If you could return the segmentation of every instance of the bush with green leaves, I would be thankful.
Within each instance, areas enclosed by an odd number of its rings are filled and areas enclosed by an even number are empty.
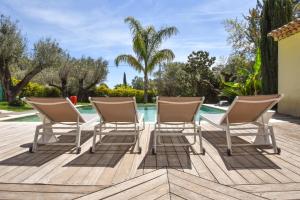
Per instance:
[[[34,82],[29,82],[21,91],[20,95],[18,96],[23,97],[57,97],[61,96],[61,93],[59,89],[52,87],[45,86]],[[21,80],[13,79],[13,84],[19,84],[17,83]]]
[[[144,100],[144,91],[142,90],[138,90],[128,86],[119,86],[113,89],[108,88],[106,85],[99,85],[95,90],[95,92],[96,96],[100,96],[119,97],[135,97],[137,102],[138,103],[142,103]],[[156,92],[153,90],[149,90],[148,95],[148,102],[154,102],[155,100]]]
[[[236,73],[240,78],[236,79],[239,81],[229,82],[222,81],[223,87],[220,96],[226,97],[231,101],[236,97],[234,96],[251,95],[256,95],[261,93],[262,89],[261,67],[261,52],[259,48],[258,47],[257,51],[254,65],[250,68],[242,67],[239,68]]]

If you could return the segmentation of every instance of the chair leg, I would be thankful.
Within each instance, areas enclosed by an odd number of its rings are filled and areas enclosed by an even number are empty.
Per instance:
[[[95,151],[95,146],[96,142],[97,132],[98,127],[96,125],[94,128],[93,141],[92,146],[90,150],[91,153],[94,153]],[[101,140],[101,134],[100,136],[100,142]]]
[[[138,150],[137,148],[137,153],[140,154],[142,150],[140,146],[140,135],[139,137],[140,133],[139,128],[137,131],[136,139],[136,143]]]
[[[230,129],[228,125],[226,128],[226,133],[227,147],[227,155],[230,156],[232,155],[232,144],[231,140]]]
[[[281,149],[277,147],[276,141],[273,128],[272,126],[268,126],[268,128],[270,132],[271,136],[272,144],[274,151],[274,153],[279,154],[280,154],[281,150]]]
[[[81,151],[80,143],[81,141],[80,142],[81,138],[81,127],[78,127],[77,131],[76,142],[76,152],[78,155]]]
[[[204,155],[205,155],[205,149],[203,148],[202,137],[202,131],[200,125],[198,129],[198,133],[200,148],[200,153]]]
[[[38,127],[37,126],[35,133],[32,147],[29,149],[29,152],[33,153],[37,151],[37,146],[38,148],[37,142],[38,140],[39,130],[42,128]]]
[[[155,124],[154,132],[153,143],[152,154],[154,154],[155,156],[156,152],[156,142],[157,138],[156,133],[156,126]]]

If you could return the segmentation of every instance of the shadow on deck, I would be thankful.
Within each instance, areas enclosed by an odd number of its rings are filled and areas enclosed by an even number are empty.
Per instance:
[[[6,159],[1,161],[0,162],[0,166],[36,166],[38,167],[52,160],[53,160],[63,154],[67,153],[71,153],[75,154],[75,149],[73,145],[64,146],[52,145],[39,145],[38,147],[38,151],[34,153],[31,153],[28,151],[22,153]],[[64,135],[64,136],[58,136],[59,142],[64,143],[74,142],[76,137],[72,136],[68,136]],[[85,143],[87,141],[92,137],[92,132],[83,131],[81,137],[81,144]],[[33,143],[27,143],[20,145],[21,146],[19,147],[28,148],[33,145],[31,144]]]
[[[274,154],[264,150],[270,147],[247,146],[233,146],[232,148],[233,152],[233,156],[228,156],[226,152],[227,148],[226,144],[226,134],[222,131],[203,131],[203,138],[207,140],[218,152],[228,170],[245,169],[279,169],[281,168],[263,154]],[[232,144],[249,144],[249,142],[239,137],[231,137]]]

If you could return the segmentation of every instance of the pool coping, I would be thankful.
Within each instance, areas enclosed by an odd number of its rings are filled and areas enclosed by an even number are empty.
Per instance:
[[[33,110],[28,111],[28,113],[23,113],[18,115],[18,114],[6,117],[4,117],[0,118],[0,122],[16,122],[14,121],[7,121],[10,120],[26,117],[36,115],[39,113],[33,109]],[[74,107],[83,107],[88,105],[77,105]]]
[[[34,110],[28,112],[31,112],[29,113],[25,113],[18,115],[11,116],[0,118],[0,122],[17,122],[15,121],[7,121],[10,120],[26,117],[31,116],[38,114],[39,113]],[[202,104],[205,106],[224,111],[228,110],[224,107],[220,107],[213,104]],[[74,107],[83,107],[88,106],[90,105],[77,105]],[[144,123],[148,123],[152,124],[156,122],[154,121],[148,121],[150,122],[146,122]],[[26,122],[29,123],[31,122]]]

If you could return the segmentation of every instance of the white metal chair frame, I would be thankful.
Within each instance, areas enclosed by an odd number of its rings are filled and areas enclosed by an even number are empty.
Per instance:
[[[200,123],[200,119],[198,125],[196,122],[196,116],[198,111],[201,107],[204,101],[205,97],[201,97],[201,101],[181,102],[175,102],[171,101],[159,100],[159,97],[156,98],[157,116],[157,122],[155,123],[154,134],[153,143],[152,154],[156,154],[157,152],[157,147],[162,146],[190,146],[190,147],[196,144],[196,136],[199,136],[200,154],[205,154],[205,149],[203,148],[202,139],[202,133]],[[158,105],[158,102],[161,102],[169,104],[189,104],[193,103],[198,102],[199,104],[195,113],[194,114],[192,122],[180,122],[174,123],[170,122],[166,123],[167,122],[161,123],[160,121]],[[162,143],[161,140],[161,136],[169,136],[173,137],[178,136],[194,136],[193,138],[193,142],[191,143]],[[188,133],[184,133],[183,131],[187,129],[191,129],[195,131]],[[164,132],[161,130],[176,130],[179,132]],[[162,125],[168,125],[168,127],[162,127]],[[182,127],[177,126],[182,124]],[[186,125],[193,125],[187,127]]]
[[[32,154],[38,150],[38,146],[39,144],[48,145],[74,145],[76,148],[76,152],[78,155],[81,151],[80,143],[82,126],[84,123],[80,121],[81,114],[79,112],[68,98],[65,98],[67,102],[42,103],[38,102],[31,101],[27,100],[25,97],[21,99],[29,104],[43,116],[43,120],[42,124],[37,126],[36,129],[35,133],[32,147],[29,148],[29,150]],[[34,105],[54,105],[65,104],[69,103],[72,109],[78,114],[77,117],[77,122],[73,123],[74,122],[67,123],[69,122],[55,122],[48,118],[47,117],[47,116],[48,115]],[[40,135],[44,136],[42,135],[49,134],[46,129],[56,130],[63,129],[61,130],[67,129],[71,131],[72,132],[56,132],[52,131],[51,133],[55,136],[58,135],[62,135],[75,136],[75,142],[67,143],[61,143],[57,142],[51,143],[42,143],[38,142],[38,139]],[[53,125],[63,125],[65,126],[61,126],[53,127]]]
[[[114,102],[98,101],[94,101],[90,96],[89,99],[93,107],[97,112],[100,118],[100,122],[99,123],[95,125],[94,130],[92,147],[90,149],[90,153],[94,153],[96,150],[96,138],[98,134],[99,136],[99,142],[97,142],[101,145],[121,145],[126,146],[133,145],[137,146],[138,150],[136,152],[140,154],[142,150],[140,146],[140,134],[145,128],[145,123],[143,115],[139,115],[137,111],[137,107],[135,99],[135,97],[134,96],[133,101],[122,101]],[[128,103],[130,102],[134,103],[135,111],[136,115],[135,120],[135,122],[107,122],[104,120],[100,111],[95,104],[96,103],[109,104],[121,104]],[[103,142],[101,137],[106,135],[109,136],[134,136],[134,138],[133,142],[124,143],[110,142]],[[118,128],[120,128],[124,130],[129,130],[125,132],[123,130],[122,132],[118,131]],[[111,130],[113,131],[104,132],[104,130]],[[115,125],[113,126],[106,126],[108,125]],[[122,125],[124,126],[119,127],[118,126]],[[135,146],[134,149],[136,150]],[[130,125],[132,126],[127,126]]]
[[[235,146],[263,146],[263,144],[259,144],[259,145],[251,143],[247,144],[232,144],[231,137],[236,136],[257,136],[259,132],[251,133],[231,133],[231,130],[247,130],[251,129],[251,130],[255,129],[259,130],[263,130],[264,136],[271,136],[272,146],[275,154],[280,154],[281,150],[281,149],[277,147],[276,141],[273,129],[273,126],[269,123],[265,123],[263,116],[264,112],[265,113],[278,103],[283,96],[276,98],[274,98],[278,100],[271,99],[267,100],[258,100],[254,101],[244,100],[239,100],[239,99],[238,95],[234,100],[229,108],[223,116],[220,121],[221,124],[217,124],[210,120],[202,116],[203,120],[204,120],[221,129],[226,132],[227,150],[227,155],[231,156],[232,154],[232,147]],[[270,102],[274,101],[274,102],[259,115],[258,118],[251,122],[243,123],[230,123],[228,117],[228,115],[234,106],[234,105],[237,101],[240,102],[255,104],[258,103]],[[231,126],[235,127],[236,126],[245,125],[247,124],[251,124],[256,126],[256,128],[254,127],[247,127],[231,128]],[[224,120],[226,123],[222,123]],[[267,146],[269,146],[268,143]]]

